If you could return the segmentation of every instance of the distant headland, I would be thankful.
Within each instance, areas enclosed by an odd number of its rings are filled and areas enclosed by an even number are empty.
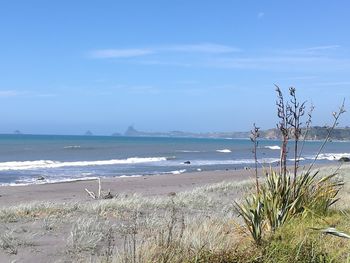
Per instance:
[[[201,138],[250,138],[250,131],[236,132],[207,132],[199,133],[179,131],[159,132],[152,132],[140,131],[136,129],[131,124],[124,133],[125,134],[117,133],[112,134],[112,136],[123,136],[146,137],[178,137]],[[322,140],[326,138],[328,131],[328,126],[312,126],[309,130],[305,139],[308,140]],[[332,140],[349,141],[350,139],[350,127],[343,127],[335,128],[332,132]],[[280,132],[276,127],[271,129],[263,130],[260,131],[260,138],[265,139],[270,139],[272,140],[280,138]]]

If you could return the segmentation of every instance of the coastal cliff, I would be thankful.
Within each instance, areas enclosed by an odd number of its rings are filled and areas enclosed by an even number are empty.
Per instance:
[[[250,131],[236,132],[209,132],[197,133],[180,131],[158,132],[154,132],[140,131],[134,128],[134,126],[129,126],[125,132],[123,136],[131,136],[136,137],[140,136],[147,137],[179,137],[202,138],[250,138]],[[324,126],[314,126],[309,129],[306,136],[305,140],[323,140],[326,138],[328,131],[328,127]],[[342,127],[336,128],[332,131],[332,140],[349,141],[350,139],[350,127]],[[260,138],[265,139],[271,139],[271,140],[280,138],[280,131],[276,128],[271,129],[263,130],[260,131]],[[302,134],[305,134],[305,128],[302,132]],[[304,137],[300,138],[304,140]]]

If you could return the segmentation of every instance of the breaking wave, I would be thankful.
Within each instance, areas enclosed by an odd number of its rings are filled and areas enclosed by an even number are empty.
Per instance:
[[[175,175],[181,174],[186,172],[186,169],[181,169],[183,170],[176,170],[168,172],[169,173]]]
[[[148,163],[152,162],[156,162],[167,161],[167,157],[150,157],[144,158],[132,157],[134,158],[120,159],[105,160],[89,161],[84,161],[64,162],[48,160],[24,161],[18,161],[4,162],[0,163],[0,171],[19,170],[45,169],[51,168],[72,167],[96,166],[108,165],[129,164]]]
[[[252,159],[238,159],[236,160],[195,160],[191,161],[191,165],[197,166],[201,166],[220,165],[235,165],[254,164],[256,160]],[[279,158],[263,158],[258,160],[258,162],[262,164],[270,164],[274,163],[279,162]]]
[[[83,177],[73,178],[59,177],[54,179],[52,178],[46,178],[43,180],[39,180],[36,178],[24,178],[11,183],[4,183],[0,184],[0,186],[23,186],[37,184],[41,185],[44,184],[62,183],[73,182],[82,181],[86,181],[95,180],[99,178],[97,177]]]
[[[267,146],[263,147],[271,150],[280,150],[281,148],[281,147],[277,145],[273,145],[271,146]]]
[[[221,150],[216,150],[216,152],[225,153],[229,153],[233,152],[229,149],[223,149]]]
[[[333,161],[333,160],[337,161],[342,157],[349,157],[350,159],[350,153],[323,153],[318,156],[318,160],[328,160]],[[314,158],[313,156],[312,160]]]
[[[82,147],[79,145],[71,145],[63,147],[65,149],[78,149]]]
[[[196,150],[178,150],[175,152],[189,153],[199,153],[202,151]]]

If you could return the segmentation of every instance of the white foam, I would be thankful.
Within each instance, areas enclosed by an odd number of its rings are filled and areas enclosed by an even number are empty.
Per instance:
[[[337,161],[342,157],[349,157],[350,159],[350,153],[323,153],[318,156],[318,160],[324,160]],[[313,157],[309,157],[308,159],[314,159],[315,157],[314,155]]]
[[[237,159],[235,160],[195,160],[191,161],[191,165],[196,166],[201,166],[220,165],[237,165],[250,164],[254,164],[256,160],[252,159]],[[279,158],[263,158],[258,160],[258,163],[263,164],[269,164],[279,162]]]
[[[82,147],[78,145],[71,145],[63,147],[65,149],[77,149]]]
[[[187,171],[185,170],[187,169],[183,169],[181,170],[177,170],[169,172],[170,173],[176,175],[181,174]]]
[[[277,145],[273,145],[271,146],[265,146],[264,148],[270,149],[273,150],[280,150],[281,148],[281,147]]]
[[[63,178],[51,179],[39,180],[36,178],[31,178],[23,179],[19,180],[14,183],[6,183],[0,184],[0,186],[23,186],[36,184],[39,185],[43,184],[60,183],[68,182],[83,181],[96,180],[99,178],[97,177],[81,177],[77,178]]]
[[[179,150],[175,152],[189,153],[198,153],[202,151],[194,150]]]
[[[132,178],[141,177],[144,175],[123,175],[119,176],[115,176],[118,178]]]
[[[46,179],[45,182],[48,183],[52,183],[69,182],[82,181],[97,180],[99,178],[103,178],[101,177],[83,177],[81,178],[66,178],[50,179]]]
[[[258,162],[264,164],[268,163],[268,164],[280,162],[280,158],[261,158],[263,159],[259,159]]]
[[[229,149],[223,149],[221,150],[216,150],[216,152],[225,153],[229,153],[233,152]]]
[[[302,161],[306,160],[304,159],[306,158],[301,157],[297,160]],[[294,163],[295,159],[296,158],[291,158],[287,160],[289,161],[293,161]]]
[[[69,167],[95,166],[107,165],[128,164],[146,163],[153,162],[159,162],[168,160],[166,157],[152,157],[142,158],[132,157],[134,158],[120,159],[105,160],[91,161],[83,161],[67,162],[63,162],[48,160],[26,161],[20,161],[4,162],[0,163],[0,171],[15,170],[25,170],[54,168]]]

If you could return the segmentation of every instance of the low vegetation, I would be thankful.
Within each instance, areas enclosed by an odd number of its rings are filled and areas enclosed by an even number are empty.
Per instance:
[[[197,188],[169,196],[147,197],[136,195],[129,196],[121,194],[116,198],[110,199],[95,198],[89,202],[79,203],[32,203],[0,209],[0,220],[3,227],[0,237],[0,250],[11,257],[29,246],[39,245],[41,238],[47,236],[56,242],[63,239],[62,252],[56,257],[67,262],[119,262],[124,263],[159,262],[206,262],[221,263],[252,262],[350,262],[350,193],[349,178],[350,166],[344,163],[341,167],[324,167],[317,169],[312,165],[308,167],[300,167],[299,160],[303,146],[301,139],[311,123],[311,113],[306,123],[306,128],[301,128],[301,118],[304,114],[305,104],[296,101],[295,90],[290,89],[291,104],[285,103],[282,94],[278,89],[278,104],[279,128],[282,134],[281,163],[277,170],[269,168],[259,171],[257,165],[259,129],[255,125],[252,132],[253,150],[256,161],[255,178],[241,182],[224,182]],[[290,139],[296,144],[292,151],[294,162],[291,168],[287,167],[287,146]],[[344,111],[343,105],[338,112],[334,114],[334,124],[327,132],[325,143],[329,140],[340,116]],[[23,232],[32,237],[33,243],[27,243],[23,237]]]
[[[313,172],[312,169],[319,155],[330,138],[333,131],[338,124],[339,117],[345,112],[344,101],[338,112],[333,112],[333,124],[328,128],[324,142],[321,146],[314,160],[306,170],[298,173],[300,159],[302,154],[303,145],[299,147],[301,137],[306,138],[311,124],[312,113],[309,113],[303,133],[301,120],[305,113],[305,102],[301,103],[297,100],[295,88],[289,88],[290,100],[286,102],[280,88],[276,86],[278,96],[277,107],[279,121],[277,125],[281,135],[281,144],[280,167],[278,171],[271,169],[267,171],[263,185],[259,188],[258,180],[256,180],[256,192],[249,195],[244,202],[236,203],[237,212],[243,219],[245,227],[259,249],[263,248],[261,256],[261,262],[300,262],[326,262],[335,260],[332,255],[314,240],[310,239],[302,228],[305,239],[296,251],[291,239],[284,245],[285,234],[289,224],[295,227],[293,222],[298,222],[299,226],[304,226],[312,218],[317,218],[327,222],[325,218],[332,212],[331,207],[339,200],[338,194],[343,184],[343,180],[336,179],[337,171],[318,177],[318,171]],[[341,238],[350,238],[349,236],[330,225],[324,228],[310,228]],[[288,144],[289,139],[293,139],[293,168],[288,170],[287,164]],[[252,140],[254,144],[254,156],[256,161],[256,134],[252,133]],[[310,246],[304,251],[305,246]]]
[[[346,176],[350,170],[350,166],[344,165],[333,179],[340,180],[345,178],[345,184],[339,193],[340,200],[323,215],[306,211],[292,217],[274,231],[266,231],[267,223],[263,225],[263,233],[260,244],[256,245],[251,235],[243,223],[242,218],[238,217],[232,200],[236,199],[239,204],[246,192],[256,193],[255,180],[249,180],[240,183],[226,182],[198,188],[172,196],[154,197],[143,197],[138,195],[124,196],[114,199],[104,200],[82,203],[35,203],[0,209],[0,222],[7,230],[0,238],[0,248],[10,256],[28,248],[38,246],[37,242],[43,235],[56,236],[58,241],[65,240],[62,247],[64,252],[59,258],[66,258],[67,262],[346,262],[350,249],[350,243],[347,239],[322,233],[322,230],[333,226],[339,232],[348,233],[350,226],[349,189]],[[321,168],[316,178],[321,178],[327,174],[334,173],[337,167]],[[30,229],[34,223],[40,225],[33,231],[22,230],[22,226]],[[28,240],[32,240],[31,247],[28,246]],[[261,179],[261,188],[266,183]],[[23,232],[28,236],[23,239]]]

